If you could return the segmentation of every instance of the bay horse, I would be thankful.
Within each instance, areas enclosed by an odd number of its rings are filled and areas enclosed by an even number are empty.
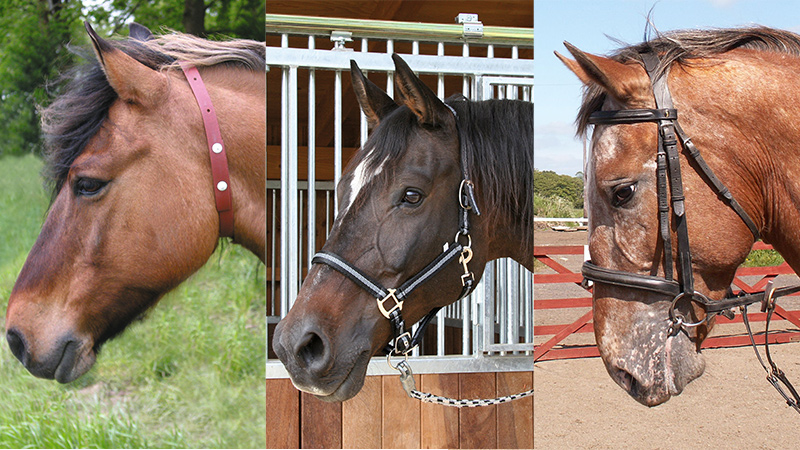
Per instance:
[[[295,386],[326,401],[343,401],[356,395],[363,385],[369,359],[394,338],[396,354],[408,351],[413,344],[403,324],[412,324],[433,310],[456,301],[479,279],[488,260],[509,256],[533,270],[533,103],[513,100],[468,101],[460,95],[443,102],[416,76],[402,58],[395,54],[395,100],[364,76],[355,62],[351,62],[351,79],[359,103],[374,131],[348,164],[336,189],[339,201],[338,214],[328,238],[300,290],[292,308],[275,329],[273,348],[287,369]]]
[[[154,36],[143,26],[133,25],[129,39],[114,41],[101,39],[86,23],[97,60],[66,75],[64,91],[41,114],[47,154],[46,169],[53,187],[53,198],[42,229],[16,281],[9,299],[5,325],[10,350],[33,375],[67,384],[91,369],[102,344],[123,331],[128,324],[156,303],[166,293],[204,265],[221,239],[221,217],[216,208],[211,162],[203,117],[187,78],[178,63],[190,64],[200,71],[216,114],[228,162],[233,218],[232,240],[265,260],[265,43],[243,40],[213,42],[178,33]]]
[[[584,264],[584,277],[594,280],[593,297],[594,332],[601,356],[611,378],[640,403],[654,407],[681,393],[685,386],[703,373],[705,364],[699,348],[714,324],[714,317],[738,301],[728,293],[737,267],[745,260],[755,239],[762,238],[780,252],[796,273],[800,268],[800,152],[796,151],[800,133],[800,92],[800,35],[759,26],[747,28],[673,31],[640,44],[623,48],[610,57],[591,55],[565,43],[574,60],[555,53],[584,84],[584,97],[577,121],[579,133],[584,136],[590,123],[594,125],[585,173],[591,262]]]

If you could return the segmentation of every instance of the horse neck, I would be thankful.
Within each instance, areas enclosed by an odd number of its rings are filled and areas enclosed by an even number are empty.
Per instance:
[[[206,81],[218,114],[222,136],[225,142],[232,188],[234,215],[234,241],[254,253],[264,262],[266,257],[266,134],[265,79],[262,73],[251,71],[227,69],[211,70]]]
[[[744,77],[736,79],[736,87],[748,86],[747,95],[733,94],[736,90],[729,87],[713,88],[719,82],[702,80],[697,74],[672,79],[695,84],[693,106],[704,109],[696,117],[706,122],[700,128],[706,137],[705,141],[695,140],[697,147],[703,154],[705,145],[712,150],[710,158],[716,160],[713,169],[733,193],[735,197],[761,228],[763,240],[773,245],[796,272],[800,273],[800,234],[796,233],[800,226],[800,154],[797,150],[797,143],[800,139],[800,123],[796,119],[800,110],[800,92],[792,88],[800,82],[800,60],[783,58],[774,63],[760,61],[748,63],[745,57],[733,57],[745,62],[734,68]],[[713,87],[706,91],[695,87],[708,85]],[[691,105],[686,109],[689,114],[695,114]]]

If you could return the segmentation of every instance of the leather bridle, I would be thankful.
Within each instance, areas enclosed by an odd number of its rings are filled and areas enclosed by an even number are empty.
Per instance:
[[[234,229],[234,219],[229,172],[225,148],[214,107],[210,97],[197,68],[185,62],[179,62],[199,106],[203,120],[210,160],[216,209],[219,216],[219,237],[233,237]]]
[[[657,293],[672,298],[669,309],[669,332],[671,336],[706,323],[717,315],[724,315],[729,318],[733,318],[733,308],[739,307],[758,358],[768,374],[767,378],[793,408],[800,413],[800,396],[773,362],[769,353],[768,342],[769,321],[774,310],[776,298],[800,291],[800,286],[773,289],[771,285],[766,291],[748,294],[730,295],[715,302],[694,288],[691,254],[685,208],[678,145],[678,141],[712,188],[742,220],[750,230],[755,240],[760,238],[759,228],[705,162],[699,151],[678,123],[678,112],[674,107],[667,83],[667,70],[657,71],[661,61],[651,49],[640,53],[646,71],[652,83],[656,109],[635,109],[593,112],[589,117],[588,123],[595,125],[633,124],[650,122],[658,125],[658,147],[656,157],[657,193],[659,232],[663,245],[664,266],[664,278],[599,267],[591,261],[584,262],[582,269],[584,284],[588,281]],[[773,371],[766,368],[758,352],[747,319],[746,306],[758,302],[762,302],[762,311],[768,311],[765,335],[766,354]],[[677,309],[678,303],[684,299],[701,304],[706,314],[702,320],[690,323]],[[672,226],[676,229],[678,278],[674,280],[673,273]],[[778,381],[783,382],[795,398],[790,398],[779,386]]]
[[[325,264],[339,272],[376,298],[378,308],[381,314],[390,321],[392,328],[393,343],[388,344],[384,350],[387,355],[406,355],[421,342],[425,329],[441,308],[437,306],[422,318],[413,336],[406,328],[402,313],[403,304],[413,290],[432,278],[457,258],[465,273],[461,274],[462,291],[454,302],[468,295],[475,286],[475,278],[468,266],[473,254],[469,219],[470,213],[481,215],[475,200],[474,185],[467,174],[465,154],[462,148],[461,155],[462,179],[458,193],[459,215],[459,228],[455,235],[454,242],[446,242],[441,253],[422,269],[397,288],[387,288],[341,257],[331,252],[319,251],[312,259],[313,264]],[[454,116],[458,131],[458,117],[454,109],[449,105],[445,104]]]

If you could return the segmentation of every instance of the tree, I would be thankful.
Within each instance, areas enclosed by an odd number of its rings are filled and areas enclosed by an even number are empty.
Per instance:
[[[570,202],[574,208],[583,208],[583,180],[578,177],[572,177],[565,175],[561,175],[551,171],[541,171],[534,168],[534,193],[544,197],[560,197]]]
[[[41,142],[36,105],[46,103],[48,96],[44,83],[57,77],[58,68],[73,60],[63,43],[68,42],[74,31],[79,25],[80,3],[66,0],[41,0],[33,2],[24,0],[1,0],[0,5],[0,49],[0,114],[0,155],[25,153],[37,150]]]

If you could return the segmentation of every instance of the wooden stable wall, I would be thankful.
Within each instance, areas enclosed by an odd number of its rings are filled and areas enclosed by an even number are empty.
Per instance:
[[[457,408],[425,403],[407,397],[400,384],[399,375],[367,377],[362,391],[354,398],[342,403],[325,403],[308,394],[298,392],[288,379],[266,379],[267,421],[267,448],[502,448],[533,449],[533,398],[529,397],[500,405],[475,408]],[[533,384],[533,372],[511,372],[505,373],[437,374],[415,375],[418,390],[456,398],[488,398],[516,393],[531,389]]]

